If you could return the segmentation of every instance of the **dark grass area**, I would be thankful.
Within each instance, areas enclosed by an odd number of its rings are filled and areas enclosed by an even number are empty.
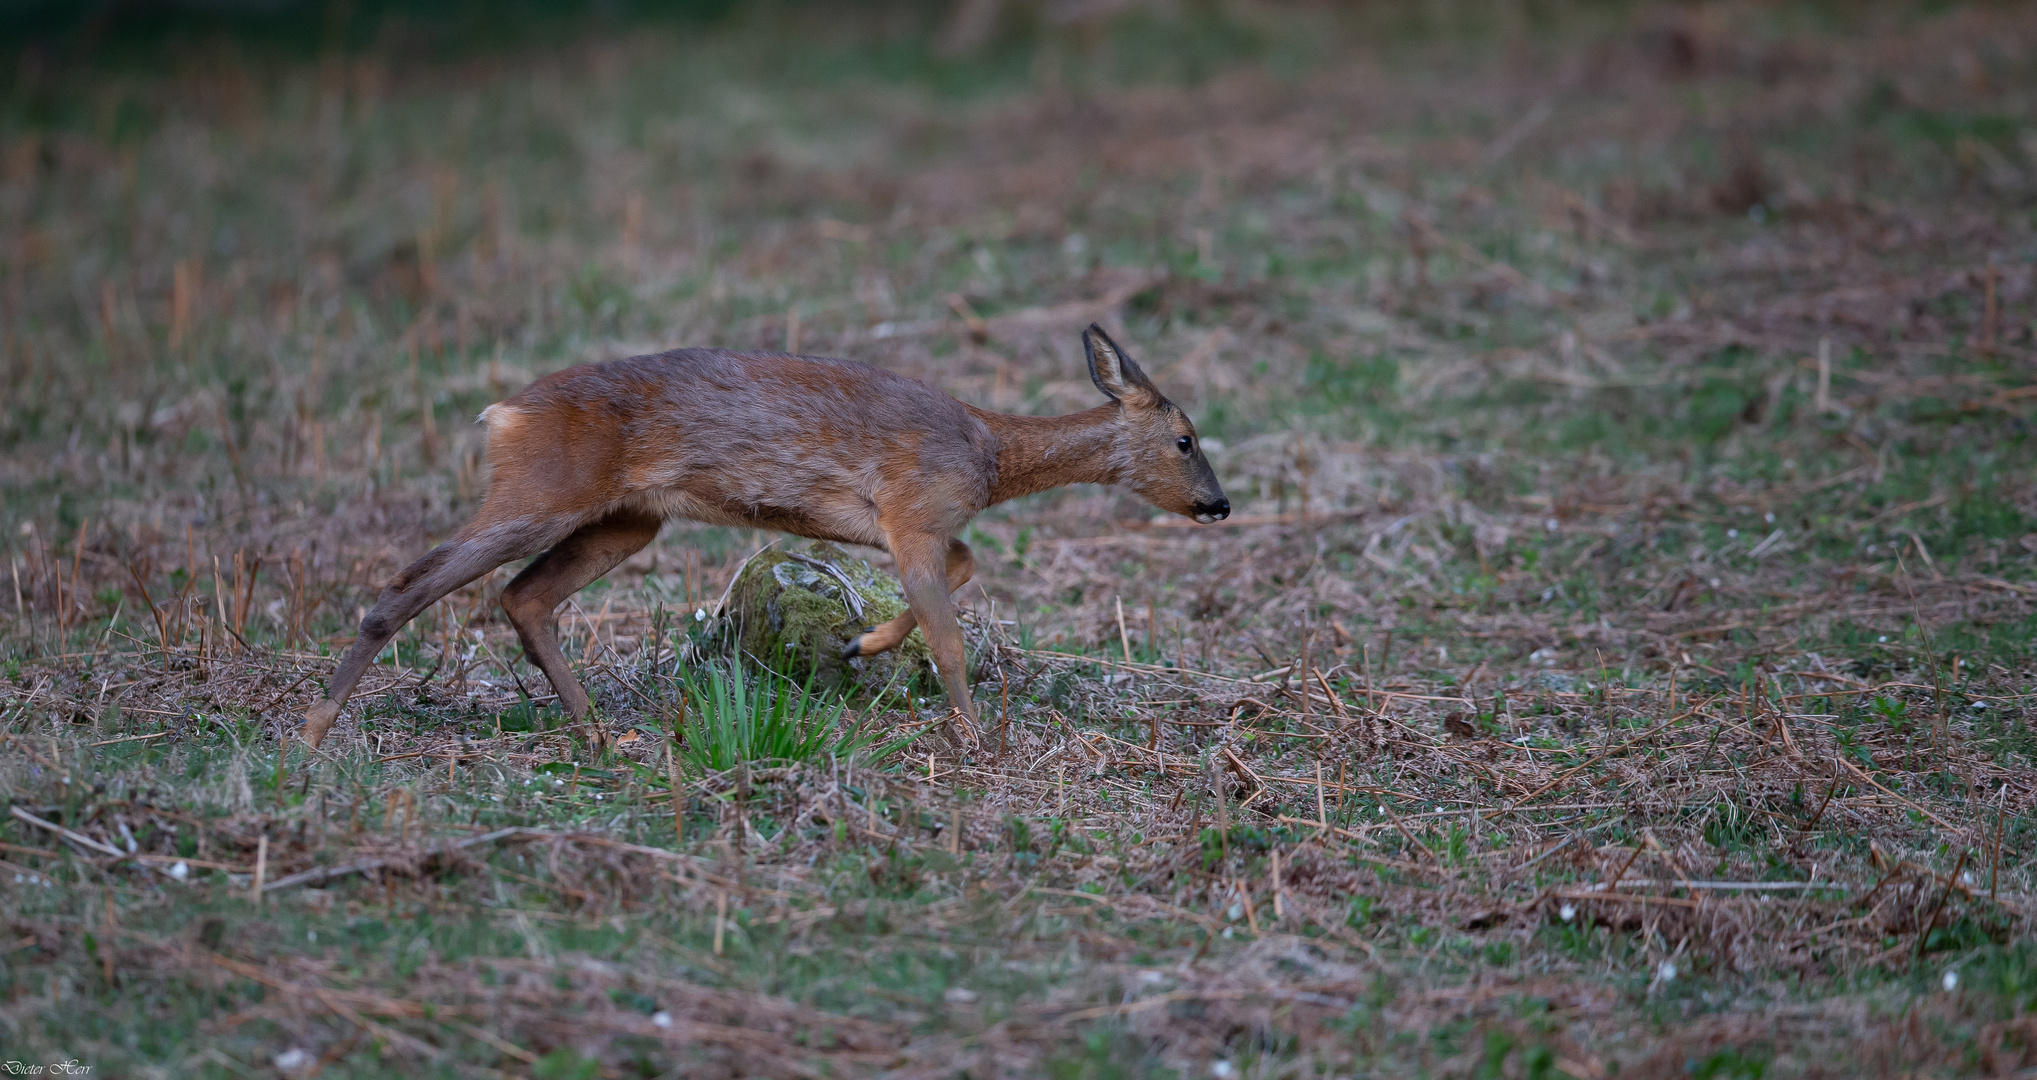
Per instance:
[[[0,101],[0,546],[0,794],[0,1045],[8,1058],[93,1062],[100,1075],[734,1075],[2021,1076],[2035,1064],[2029,936],[2037,510],[2029,442],[2037,22],[2014,5],[1203,5],[1010,5],[852,12],[812,5],[737,10],[706,25],[623,21],[425,63],[398,39],[304,57],[199,42],[159,66],[42,62]],[[676,829],[668,755],[684,680],[718,653],[695,615],[768,537],[682,525],[561,611],[558,624],[619,746],[596,754],[565,727],[494,603],[503,575],[453,595],[403,633],[319,752],[290,734],[380,582],[471,513],[486,477],[472,415],[543,371],[683,344],[795,349],[875,361],[987,407],[1045,414],[1093,405],[1075,333],[1100,318],[1197,422],[1237,512],[1219,527],[1176,526],[1124,494],[1068,490],[992,510],[969,531],[980,578],[962,591],[990,743],[962,757],[931,733],[903,748],[729,767],[688,738]],[[929,729],[941,704],[859,691],[816,703],[857,736]]]

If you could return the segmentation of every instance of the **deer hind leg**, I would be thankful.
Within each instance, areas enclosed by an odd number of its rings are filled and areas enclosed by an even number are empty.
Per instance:
[[[963,637],[949,581],[956,564],[956,548],[960,549],[964,566],[968,563],[966,547],[957,541],[948,541],[946,572],[943,568],[942,540],[937,537],[893,537],[891,546],[910,608],[925,636],[953,707],[961,714],[960,732],[951,731],[951,738],[958,746],[969,747],[977,744],[977,713],[970,693]]]
[[[446,595],[507,562],[541,551],[552,538],[532,528],[476,521],[411,564],[393,578],[363,620],[356,638],[336,670],[324,698],[308,708],[302,735],[311,746],[317,747],[332,725],[362,674],[405,624]]]
[[[662,522],[659,517],[637,511],[620,511],[584,526],[548,550],[518,574],[503,593],[501,603],[517,632],[524,649],[544,673],[571,717],[585,719],[591,710],[590,699],[574,675],[551,627],[551,615],[564,600],[601,577],[654,539]],[[605,740],[597,729],[591,735],[597,745]]]
[[[875,627],[868,628],[847,643],[842,654],[844,659],[876,655],[898,647],[920,622],[910,605],[906,612]],[[951,596],[972,578],[975,565],[971,548],[958,538],[947,541],[946,560],[947,590]]]

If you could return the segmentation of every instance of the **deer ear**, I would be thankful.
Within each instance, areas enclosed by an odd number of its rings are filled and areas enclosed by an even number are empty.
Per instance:
[[[1100,326],[1093,323],[1082,333],[1090,376],[1095,385],[1108,396],[1128,406],[1148,408],[1157,406],[1163,397],[1139,367],[1109,337]]]

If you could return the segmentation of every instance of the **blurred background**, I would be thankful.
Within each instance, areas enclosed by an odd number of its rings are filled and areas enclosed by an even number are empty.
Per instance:
[[[8,2],[0,36],[13,65],[0,102],[0,445],[6,447],[5,541],[30,560],[56,536],[111,553],[184,546],[186,524],[227,521],[226,550],[293,551],[355,514],[392,542],[372,566],[451,528],[480,489],[476,412],[536,375],[574,362],[691,344],[800,349],[880,362],[991,408],[1052,413],[1092,405],[1075,332],[1102,318],[1224,449],[1218,464],[1244,506],[1344,510],[1429,490],[1475,511],[1428,550],[1499,551],[1519,532],[1501,518],[1644,500],[1629,481],[1688,483],[1706,470],[1756,488],[1867,453],[1888,506],[1929,498],[1949,467],[1976,493],[1934,510],[1940,543],[2020,538],[2024,502],[1967,454],[2021,455],[2021,399],[2010,386],[2030,342],[2028,204],[2037,188],[2037,131],[2027,123],[2032,22],[2019,4],[1164,0],[678,3]],[[1144,520],[1135,500],[1079,491],[1080,517]]]
[[[113,485],[202,500],[223,483],[254,499],[310,496],[340,471],[458,499],[471,493],[474,411],[533,374],[592,357],[689,344],[800,348],[880,361],[997,408],[1068,410],[1091,400],[1072,343],[1082,321],[1108,315],[1219,441],[1298,433],[1381,448],[1512,449],[1680,457],[1759,432],[1812,396],[1844,393],[1855,348],[1893,332],[1920,346],[1958,335],[2020,348],[2027,276],[2013,233],[2037,167],[2023,107],[2029,26],[2016,5],[1531,2],[1309,4],[1235,0],[677,3],[10,2],[0,27],[14,69],[0,102],[5,228],[2,442],[14,450],[7,515],[76,521]],[[1536,488],[1524,461],[1476,459],[1474,486]],[[1645,395],[1617,385],[1628,364],[1663,361],[1682,372]],[[1246,455],[1229,465],[1277,487],[1295,467]],[[1827,376],[1813,387],[1796,365],[1823,343]]]

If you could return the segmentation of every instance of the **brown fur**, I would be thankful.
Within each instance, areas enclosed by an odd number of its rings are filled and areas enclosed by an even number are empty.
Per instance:
[[[405,623],[443,596],[508,561],[538,555],[508,586],[501,600],[529,656],[544,671],[568,712],[579,719],[592,708],[549,627],[556,606],[653,540],[665,516],[886,548],[896,560],[910,611],[850,642],[847,655],[871,655],[894,647],[919,624],[971,739],[976,713],[968,693],[961,632],[952,595],[973,574],[973,556],[956,535],[988,505],[1071,483],[1121,484],[1167,511],[1213,521],[1229,509],[1186,416],[1094,325],[1084,335],[1093,380],[1113,403],[1066,417],[1023,417],[978,410],[917,381],[870,365],[826,358],[690,349],[570,368],[548,376],[483,412],[493,473],[484,506],[460,532],[396,575],[365,618],[325,697],[308,711],[304,736],[317,746],[369,663]]]

